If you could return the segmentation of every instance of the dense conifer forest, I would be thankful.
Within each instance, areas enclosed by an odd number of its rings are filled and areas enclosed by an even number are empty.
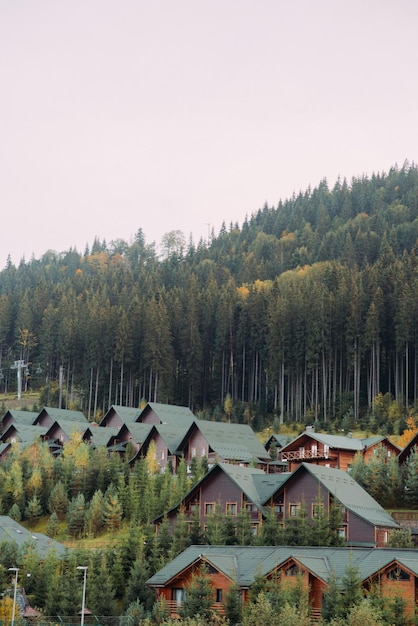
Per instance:
[[[0,391],[16,390],[15,360],[22,359],[27,365],[22,386],[42,390],[43,404],[82,409],[90,419],[97,419],[112,404],[139,406],[141,399],[189,406],[197,414],[216,419],[224,415],[225,400],[230,400],[229,418],[261,427],[268,420],[317,422],[327,426],[338,420],[361,420],[366,427],[379,427],[379,407],[384,397],[396,406],[393,422],[400,419],[417,403],[418,323],[418,168],[407,163],[383,173],[337,182],[331,189],[324,178],[318,185],[272,207],[266,205],[241,223],[222,227],[219,233],[195,244],[178,231],[167,233],[158,252],[155,244],[148,244],[140,227],[133,241],[116,240],[108,243],[97,240],[84,251],[46,252],[40,259],[22,260],[16,268],[10,261],[0,274]]]

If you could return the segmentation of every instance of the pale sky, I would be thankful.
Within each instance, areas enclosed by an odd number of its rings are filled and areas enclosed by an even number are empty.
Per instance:
[[[267,202],[270,207],[326,177],[331,187],[340,178],[374,174],[418,158],[418,1],[412,0],[118,0],[0,0],[0,270],[10,253],[13,263],[40,257],[49,249],[61,252],[76,247],[81,254],[96,236],[101,240],[131,239],[141,227],[148,243],[158,242],[170,230],[182,230],[187,242],[191,233],[196,243],[213,228],[217,235],[223,221],[240,223]]]

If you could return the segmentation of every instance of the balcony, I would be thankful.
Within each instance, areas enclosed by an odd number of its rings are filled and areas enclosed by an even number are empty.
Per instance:
[[[329,450],[322,448],[317,449],[311,449],[283,452],[281,453],[281,457],[283,461],[307,461],[315,459],[330,459],[335,457],[331,454]]]

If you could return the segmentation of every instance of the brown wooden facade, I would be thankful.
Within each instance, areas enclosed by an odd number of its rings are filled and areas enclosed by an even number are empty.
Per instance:
[[[349,471],[357,453],[362,454],[366,464],[375,455],[378,448],[381,447],[385,448],[388,457],[399,455],[399,448],[387,438],[376,438],[376,442],[364,445],[360,445],[360,441],[350,437],[340,437],[334,436],[327,441],[327,437],[316,436],[313,432],[307,431],[283,447],[281,451],[281,457],[283,461],[287,461],[289,465],[289,471],[293,471],[302,462],[312,463],[328,467],[340,469],[344,471]]]
[[[395,597],[401,597],[405,603],[405,617],[413,619],[418,601],[418,552],[413,550],[401,550],[398,556],[396,550],[385,549],[378,552],[381,558],[375,559],[376,549],[320,548],[298,547],[281,547],[192,546],[148,581],[148,585],[156,590],[157,599],[165,599],[171,617],[178,617],[183,598],[193,578],[203,567],[212,584],[214,595],[213,610],[224,613],[224,604],[232,585],[237,585],[243,606],[248,602],[251,585],[256,576],[262,575],[268,580],[280,580],[281,585],[290,586],[301,580],[307,591],[310,610],[313,623],[320,621],[324,595],[331,579],[331,572],[340,572],[341,579],[337,581],[343,593],[342,578],[348,565],[358,566],[364,577],[361,583],[365,598],[372,588],[380,590],[382,597],[391,600]],[[225,565],[228,561],[234,559],[236,566],[235,574]],[[166,578],[163,574],[165,569],[169,572]],[[175,568],[179,561],[179,570]]]

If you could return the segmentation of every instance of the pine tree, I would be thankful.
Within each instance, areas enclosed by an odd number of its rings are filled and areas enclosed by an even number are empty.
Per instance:
[[[182,618],[194,617],[198,614],[202,619],[210,621],[212,614],[212,606],[215,600],[215,594],[210,577],[208,576],[206,568],[203,565],[198,572],[193,577],[187,589],[186,596],[179,611]]]

